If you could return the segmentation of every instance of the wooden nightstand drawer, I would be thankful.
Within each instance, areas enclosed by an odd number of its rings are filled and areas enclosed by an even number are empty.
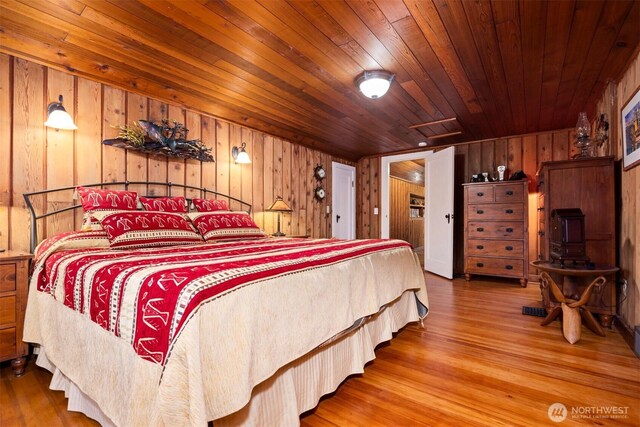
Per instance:
[[[493,186],[489,185],[478,185],[469,191],[468,197],[469,203],[486,203],[494,201],[494,190]]]
[[[524,249],[523,240],[491,240],[469,239],[468,242],[468,254],[473,255],[488,256],[505,257],[522,258]]]
[[[514,184],[510,185],[506,185],[495,188],[495,192],[494,196],[496,202],[522,202],[524,195],[524,187],[520,184]]]
[[[522,221],[524,217],[524,208],[522,203],[515,204],[509,204],[505,203],[503,204],[480,204],[467,206],[469,220],[505,220]]]
[[[16,348],[16,327],[11,327],[13,328],[0,329],[0,359],[12,358],[17,353]]]
[[[524,263],[522,259],[496,258],[472,257],[468,257],[467,261],[466,272],[471,273],[485,275],[495,275],[507,277],[522,277],[524,269]]]
[[[8,296],[6,297],[0,297],[0,326],[10,324],[15,324],[16,320],[16,296]]]
[[[0,264],[0,292],[14,291],[16,288],[16,268],[15,264],[11,263],[12,264]]]
[[[474,221],[468,223],[468,238],[499,238],[522,239],[524,236],[524,226],[522,222],[504,222]]]
[[[28,345],[24,343],[22,337],[24,320],[28,291],[28,272],[31,255],[17,252],[7,251],[0,254],[0,362],[12,359],[12,365],[15,375],[22,375],[26,361],[24,356],[28,354]]]

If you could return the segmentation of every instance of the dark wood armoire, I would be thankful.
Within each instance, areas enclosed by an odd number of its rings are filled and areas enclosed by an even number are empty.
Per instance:
[[[584,215],[584,231],[586,243],[586,257],[595,264],[616,266],[616,225],[615,186],[615,166],[613,157],[594,158],[543,162],[538,172],[538,258],[542,260],[550,260],[551,215],[554,210],[578,208]],[[604,292],[593,297],[589,305],[590,311],[602,314],[608,320],[615,312],[615,277],[612,276]]]

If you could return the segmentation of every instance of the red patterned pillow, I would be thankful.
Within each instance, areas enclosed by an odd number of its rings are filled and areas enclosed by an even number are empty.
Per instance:
[[[150,211],[172,212],[181,213],[187,213],[186,205],[185,197],[173,197],[153,198],[141,197],[139,198],[145,210]]]
[[[190,223],[182,214],[163,212],[139,211],[131,211],[127,212],[95,212],[94,216],[98,219],[106,232],[112,248],[126,249],[202,243],[202,237],[195,231]]]
[[[213,200],[199,199],[197,198],[192,200],[198,212],[228,211],[229,211],[228,203],[224,200]]]
[[[83,222],[81,227],[81,231],[99,231],[104,230],[98,219],[94,217],[94,211],[88,211],[83,214]],[[100,212],[107,212],[111,213],[116,212],[127,212],[129,211],[109,210],[104,210]]]
[[[36,261],[41,259],[58,250],[93,248],[109,248],[110,243],[104,231],[97,231],[81,232],[72,231],[62,233],[46,239],[39,244],[35,251],[35,257]]]
[[[267,237],[265,233],[259,228],[248,214],[244,212],[233,212],[218,211],[214,212],[195,212],[187,214],[206,241],[225,239],[254,238],[260,238]]]
[[[80,197],[83,209],[86,212],[90,211],[111,210],[137,210],[137,193],[130,191],[122,191],[87,188],[79,186],[76,191]]]

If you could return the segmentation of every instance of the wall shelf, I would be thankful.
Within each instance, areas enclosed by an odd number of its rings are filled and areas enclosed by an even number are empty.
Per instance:
[[[414,219],[423,219],[424,215],[425,201],[424,196],[412,193],[409,193],[409,218],[413,220]]]

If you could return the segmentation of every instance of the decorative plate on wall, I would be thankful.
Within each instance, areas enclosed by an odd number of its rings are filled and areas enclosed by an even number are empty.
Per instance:
[[[315,188],[314,192],[315,198],[319,200],[323,200],[325,198],[326,194],[326,193],[323,187],[321,186],[319,186]]]
[[[314,169],[314,177],[315,175],[316,179],[321,180],[325,178],[326,176],[326,172],[322,165],[317,165]]]

